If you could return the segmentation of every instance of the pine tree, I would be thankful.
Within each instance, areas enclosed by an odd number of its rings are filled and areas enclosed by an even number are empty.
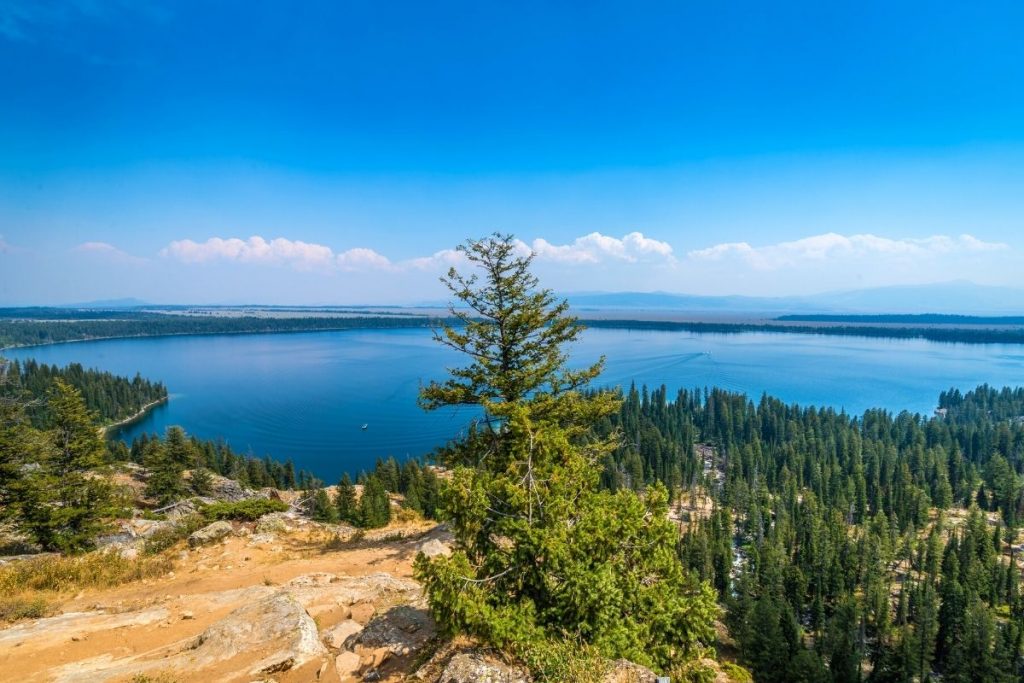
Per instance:
[[[196,461],[196,450],[180,426],[172,426],[167,429],[163,440],[153,439],[147,446],[147,452],[143,454],[144,463],[150,472],[146,490],[147,495],[157,498],[161,504],[167,504],[178,500],[188,495],[188,489],[181,474]]]
[[[339,520],[338,509],[331,501],[327,491],[323,488],[317,488],[313,496],[310,507],[310,517],[317,521],[325,523],[335,523]]]
[[[21,402],[14,398],[0,398],[0,522],[19,522],[22,515],[22,506],[43,491],[33,491],[30,487],[30,469],[45,460],[51,447],[45,434],[33,428]],[[0,371],[0,381],[6,381],[6,377]]]
[[[347,472],[342,477],[337,487],[338,491],[335,503],[339,520],[351,524],[356,524],[359,520],[359,512],[356,499],[356,490]]]
[[[382,483],[376,475],[369,475],[364,484],[359,506],[359,517],[360,525],[365,528],[377,528],[385,526],[389,523],[391,517],[390,500]]]
[[[190,484],[192,491],[199,496],[207,496],[211,494],[213,490],[213,479],[211,471],[205,467],[200,466],[192,470]]]
[[[790,680],[789,664],[790,660],[790,650],[782,628],[783,615],[776,600],[770,596],[763,596],[755,602],[743,632],[741,643],[745,661],[749,664],[757,681],[767,683],[785,683]]]
[[[90,548],[96,537],[109,528],[108,521],[120,511],[116,493],[108,479],[102,476],[106,450],[95,424],[95,416],[88,411],[79,391],[58,378],[54,383],[47,402],[48,426],[46,433],[49,447],[40,461],[26,474],[22,504],[22,525],[43,547],[68,552]]]
[[[438,457],[454,471],[443,496],[444,514],[457,541],[450,557],[416,558],[416,576],[424,583],[433,614],[444,632],[466,632],[500,648],[521,649],[571,634],[609,657],[625,657],[642,663],[667,665],[713,639],[714,591],[708,584],[700,584],[683,569],[676,553],[677,530],[666,518],[668,494],[661,485],[649,487],[643,498],[630,491],[608,492],[597,487],[604,456],[616,449],[617,435],[593,439],[591,428],[618,409],[617,396],[606,392],[584,393],[579,391],[599,374],[602,363],[579,370],[567,370],[565,345],[576,340],[582,329],[549,290],[540,290],[530,270],[532,256],[523,256],[512,237],[498,235],[459,246],[460,253],[482,273],[462,276],[453,268],[443,280],[466,308],[450,310],[462,325],[437,332],[436,340],[468,356],[469,366],[453,369],[448,380],[430,384],[421,391],[421,404],[428,409],[456,405],[480,406],[484,415],[461,441],[441,451]]]
[[[979,600],[975,599],[966,611],[963,629],[963,636],[955,645],[949,657],[945,678],[953,683],[972,683],[976,681],[997,681],[1003,672],[997,671],[993,650],[995,629],[992,617],[985,605]]]

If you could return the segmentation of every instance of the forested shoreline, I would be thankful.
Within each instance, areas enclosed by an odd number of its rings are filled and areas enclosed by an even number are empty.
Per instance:
[[[23,399],[29,403],[28,414],[33,425],[39,427],[49,419],[45,399],[57,379],[63,380],[81,393],[87,407],[97,417],[97,426],[105,427],[136,418],[142,411],[167,399],[168,395],[167,388],[160,382],[155,382],[137,375],[131,379],[115,375],[109,372],[84,368],[81,364],[73,363],[65,367],[40,363],[32,359],[7,361],[0,356],[0,397],[12,399]]]
[[[417,318],[375,317],[310,317],[282,318],[247,316],[232,317],[149,314],[139,314],[117,319],[48,320],[36,319],[0,319],[0,348],[9,348],[106,339],[172,336],[285,333],[365,329],[389,329],[432,328],[440,324],[439,319],[428,317]]]
[[[365,315],[346,317],[329,317],[205,316],[138,312],[50,309],[0,309],[0,348],[22,347],[105,339],[201,335],[289,333],[362,329],[436,329],[443,325],[462,325],[456,317]],[[920,320],[910,317],[865,316],[863,321],[853,319],[804,316],[765,322],[725,322],[607,319],[581,319],[581,323],[590,328],[688,332],[702,334],[735,334],[756,332],[878,338],[913,339],[951,343],[984,344],[1024,344],[1024,327],[992,327],[964,322],[961,326],[929,327],[930,317]]]

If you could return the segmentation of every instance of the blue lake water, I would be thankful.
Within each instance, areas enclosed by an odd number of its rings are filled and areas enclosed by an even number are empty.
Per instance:
[[[129,376],[136,373],[167,384],[171,400],[123,431],[127,440],[143,432],[160,432],[174,423],[203,438],[222,438],[238,451],[286,459],[332,482],[342,472],[370,468],[378,456],[422,455],[460,432],[476,414],[468,409],[424,412],[415,403],[420,384],[445,377],[444,368],[462,362],[456,354],[436,344],[427,330],[358,330],[350,331],[265,335],[182,336],[75,343],[11,350],[4,355],[62,365],[73,362]],[[788,334],[745,333],[732,335],[596,329],[587,331],[571,353],[575,365],[592,362],[604,354],[608,361],[600,385],[665,385],[670,389],[717,386],[759,397],[764,391],[791,403],[828,405],[858,414],[870,407],[931,413],[940,391],[953,387],[967,390],[981,383],[1024,386],[1024,347],[1017,345],[965,345],[923,341]]]

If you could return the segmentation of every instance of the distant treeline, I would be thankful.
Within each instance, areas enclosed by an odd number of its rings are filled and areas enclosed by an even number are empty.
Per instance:
[[[248,333],[271,333],[363,329],[426,328],[439,326],[441,320],[429,317],[300,317],[292,318],[171,315],[144,313],[107,313],[105,319],[0,319],[0,346],[25,346],[95,339],[154,336]],[[95,311],[85,311],[85,315],[92,315]]]
[[[817,314],[794,314],[781,316],[774,319],[780,321],[841,323],[894,324],[994,325],[1024,325],[1024,316],[977,316],[946,314],[879,314],[875,315]]]
[[[167,389],[162,383],[150,381],[137,375],[132,379],[93,369],[86,369],[80,364],[75,363],[62,368],[54,365],[42,364],[30,359],[21,362],[0,360],[0,396],[21,399],[29,403],[28,414],[35,428],[42,428],[48,421],[46,398],[57,378],[62,379],[80,392],[88,409],[96,415],[101,425],[108,425],[134,416],[148,405],[167,398]]]
[[[326,331],[357,329],[435,328],[444,323],[458,325],[458,320],[425,316],[394,316],[322,317],[312,316],[285,318],[253,316],[185,315],[130,311],[103,311],[68,309],[23,308],[19,309],[0,309],[0,347],[25,346],[96,339],[155,336]],[[1024,327],[1013,329],[978,328],[976,321],[998,320],[1007,325],[1018,318],[972,318],[965,316],[862,316],[866,322],[880,325],[875,327],[843,319],[850,325],[816,324],[830,322],[825,315],[819,320],[808,319],[806,325],[785,324],[790,316],[766,323],[749,323],[588,319],[580,321],[591,328],[675,331],[699,333],[730,334],[749,332],[766,332],[910,339],[963,343],[1024,343]],[[916,325],[956,322],[952,318],[965,318],[973,327],[921,327]],[[906,318],[906,326],[881,326],[881,323],[899,323],[898,318]]]
[[[774,323],[729,323],[617,320],[582,320],[587,327],[593,328],[674,331],[726,334],[748,332],[792,333],[824,335],[908,339],[923,339],[931,341],[963,343],[1024,343],[1024,329],[887,327],[820,325],[797,325]]]

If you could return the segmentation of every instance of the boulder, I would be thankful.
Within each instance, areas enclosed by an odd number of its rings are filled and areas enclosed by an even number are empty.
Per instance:
[[[202,668],[213,663],[226,661],[247,652],[272,650],[272,654],[262,658],[250,668],[249,675],[255,675],[285,671],[326,655],[327,651],[320,641],[316,624],[302,606],[284,590],[261,600],[237,609],[205,630],[181,656],[195,668]]]
[[[656,683],[658,676],[651,670],[622,658],[611,663],[611,668],[602,680],[602,683]]]
[[[423,599],[419,584],[412,580],[397,578],[387,573],[382,572],[363,576],[342,576],[326,573],[316,573],[295,577],[283,587],[310,612],[316,614],[332,610],[338,606],[346,607],[360,605],[367,605],[372,612],[374,607],[382,607],[400,603],[404,604],[415,603]]]
[[[211,498],[204,499],[199,497],[195,497],[179,501],[171,505],[159,508],[155,511],[161,512],[170,521],[175,522],[197,513],[201,506],[213,502]]]
[[[383,649],[394,655],[405,655],[418,651],[436,632],[434,621],[425,609],[408,605],[398,605],[376,616],[359,632],[348,639],[345,644],[350,650],[358,646],[368,649],[376,650]]]
[[[348,651],[339,653],[335,660],[335,669],[340,681],[347,681],[358,676],[361,666],[361,658],[356,654]]]
[[[218,501],[231,502],[236,502],[250,498],[263,498],[267,497],[266,495],[243,487],[235,480],[214,474],[211,477],[211,486],[210,497]]]
[[[285,513],[270,513],[260,517],[257,521],[255,529],[257,534],[272,534],[283,533],[289,530],[289,523],[293,520]]]
[[[436,538],[422,542],[418,547],[419,552],[423,553],[426,557],[431,558],[439,556],[446,556],[451,554],[451,549],[449,545]]]
[[[454,655],[443,670],[437,683],[529,683],[530,677],[522,670],[488,658],[479,653],[467,652]]]
[[[229,522],[221,520],[210,524],[192,533],[188,538],[188,542],[189,546],[194,548],[216,542],[232,534],[233,528]]]
[[[361,631],[363,627],[357,622],[351,619],[347,619],[322,632],[322,639],[327,646],[336,649],[341,649],[348,638]]]

